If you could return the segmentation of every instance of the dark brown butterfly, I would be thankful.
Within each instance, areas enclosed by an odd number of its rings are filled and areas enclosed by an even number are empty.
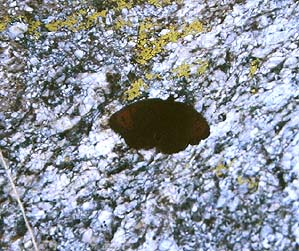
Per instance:
[[[147,149],[154,148],[163,153],[170,154],[178,152],[186,148],[189,144],[194,145],[198,144],[201,140],[207,138],[210,133],[209,125],[203,116],[199,113],[190,105],[183,103],[174,101],[172,97],[165,100],[156,98],[154,99],[148,99],[136,102],[125,107],[111,116],[109,120],[109,125],[114,131],[122,136],[129,147],[136,149]]]

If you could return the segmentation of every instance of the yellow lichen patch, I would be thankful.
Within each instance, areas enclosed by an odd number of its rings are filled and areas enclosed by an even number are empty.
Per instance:
[[[127,1],[121,0],[114,0],[110,2],[113,3],[115,3],[117,6],[116,10],[121,10],[125,8],[128,9],[130,9],[137,5],[149,4],[154,6],[158,8],[168,5],[172,4],[175,2],[178,4],[183,2],[180,0],[175,1],[167,0],[150,0],[146,1],[142,0],[137,0],[133,1],[131,0]]]
[[[1,18],[0,21],[0,32],[4,31],[7,27],[9,23],[11,20],[12,19],[8,16],[5,16]]]
[[[181,1],[177,1],[167,0],[163,0],[162,2],[164,6],[166,5],[170,5],[175,2],[179,4]]]
[[[147,80],[151,80],[155,78],[154,75],[155,74],[147,73],[146,72],[145,77]]]
[[[255,94],[259,93],[258,92],[258,88],[254,87],[252,87],[250,91],[250,93]]]
[[[147,19],[141,23],[139,27],[138,38],[137,42],[136,49],[137,54],[136,61],[141,64],[145,64],[155,56],[163,51],[165,46],[170,42],[176,42],[179,36],[179,34],[175,29],[174,25],[170,25],[166,33],[159,36],[159,34],[155,33],[155,28],[160,30],[162,24],[156,23],[149,19]]]
[[[173,74],[174,72],[176,76],[179,77],[187,77],[185,78],[189,77],[190,73],[190,65],[185,63],[183,63],[183,64],[174,69],[173,70]]]
[[[193,22],[189,24],[184,26],[183,31],[182,37],[183,35],[183,37],[191,34],[195,34],[199,33],[203,31],[203,25],[200,21],[197,20],[193,21]]]
[[[222,177],[226,171],[227,171],[229,167],[223,164],[224,163],[220,163],[216,166],[215,173],[217,177]]]
[[[178,42],[176,41],[180,38],[180,34],[179,32],[175,30],[175,26],[174,25],[170,25],[170,27],[168,27],[169,30],[170,31],[165,34],[161,36],[160,40],[163,41],[163,45],[164,47],[167,43],[172,42]]]
[[[97,22],[98,18],[101,17],[103,18],[106,17],[107,13],[107,10],[103,10],[99,12],[95,12],[91,13],[93,14],[87,15],[87,19],[88,19],[94,22]]]
[[[209,66],[209,64],[208,60],[199,60],[194,63],[199,65],[197,69],[197,74],[201,75],[205,73]]]
[[[4,31],[6,29],[7,25],[6,23],[0,22],[0,32]]]
[[[55,21],[53,21],[45,25],[45,26],[49,31],[54,32],[55,32],[62,27],[61,23],[63,23],[59,20]]]
[[[258,69],[260,65],[260,61],[259,59],[255,59],[251,62],[250,67],[249,74],[251,78],[252,78]]]
[[[155,56],[155,55],[151,48],[144,48],[140,53],[136,59],[136,61],[140,64],[146,64],[149,60]]]
[[[148,0],[148,4],[152,5],[158,8],[160,8],[164,6],[172,4],[173,1],[169,0]]]
[[[150,21],[152,20],[146,20],[142,22],[141,23],[139,27],[138,38],[137,48],[141,49],[149,42],[150,34],[153,32],[154,28],[154,24]]]
[[[156,7],[160,8],[161,7],[162,7],[161,1],[155,0],[148,0],[148,3],[155,6]]]
[[[244,178],[240,176],[238,176],[237,179],[237,183],[240,185],[247,184],[247,185],[250,190],[255,189],[258,187],[258,180],[255,178],[249,177],[251,178]]]
[[[107,14],[107,10],[97,11],[92,12],[91,14],[87,14],[87,10],[81,9],[83,10],[79,10],[78,12],[83,20],[78,24],[77,25],[77,29],[78,31],[83,30],[89,29],[91,27],[99,23],[99,18],[105,18]]]
[[[50,31],[54,32],[59,30],[62,28],[66,28],[74,32],[82,30],[87,29],[95,25],[99,22],[99,17],[105,17],[107,13],[107,10],[103,10],[99,12],[96,11],[91,13],[92,14],[87,15],[87,10],[81,9],[76,12],[66,17],[65,20],[56,20],[49,23],[44,26]]]
[[[122,18],[118,18],[116,22],[115,21],[115,26],[114,26],[116,30],[118,30],[126,26],[132,26],[132,23],[129,21],[127,21]]]
[[[97,12],[95,12],[91,14],[86,16],[86,21],[81,23],[79,28],[80,30],[87,29],[97,24],[98,20],[98,19],[100,16],[101,15]]]
[[[154,33],[155,24],[149,21],[150,20],[146,20],[140,24],[138,38],[136,48],[136,50],[138,53],[136,60],[139,64],[145,64],[151,59],[162,51],[164,46],[165,46],[166,41],[162,39],[154,39],[152,38]]]
[[[97,12],[99,16],[103,18],[106,17],[108,11],[107,10],[103,10],[99,12]]]
[[[85,9],[79,9],[78,12],[78,14],[82,16],[86,16],[87,14],[87,10]]]
[[[116,1],[115,2],[117,5],[117,9],[120,10],[125,9],[123,8],[130,9],[133,7],[133,1],[131,0],[127,1],[121,0]]]
[[[161,79],[161,76],[159,74],[147,73],[146,72],[145,77],[148,81],[149,80],[157,79]]]
[[[167,31],[160,35],[155,33],[155,27],[157,27],[157,30],[161,30],[161,24],[157,22],[155,24],[152,20],[148,19],[140,23],[137,43],[136,50],[138,54],[136,60],[139,64],[145,64],[154,57],[158,54],[162,52],[167,44],[171,42],[177,42],[179,38],[192,34],[196,34],[203,31],[203,26],[201,22],[197,20],[194,21],[190,24],[184,26],[182,31],[178,31],[178,27],[172,24],[162,30]]]
[[[28,28],[28,32],[29,34],[34,36],[35,38],[39,38],[40,36],[40,32],[39,34],[38,30],[41,26],[41,22],[38,20],[31,20],[33,21],[29,21],[28,24],[29,25]]]
[[[8,16],[7,16],[3,18],[2,22],[4,23],[0,22],[0,31],[4,31],[7,26],[7,24],[13,20],[17,20],[22,21],[22,22],[27,24],[28,25],[28,29],[27,32],[31,35],[35,36],[37,39],[40,35],[40,32],[39,34],[38,30],[41,26],[41,22],[39,20],[35,20],[31,18],[29,18],[25,16],[19,16],[12,18],[11,18]]]
[[[137,81],[133,82],[130,88],[124,93],[128,100],[132,100],[137,97],[141,95],[141,90],[144,90],[148,88],[148,86],[144,83],[142,79],[138,79]]]
[[[75,13],[71,15],[67,17],[67,18],[63,23],[62,21],[63,26],[74,32],[77,31],[76,26],[77,25],[79,24],[79,15],[78,17],[77,13]]]

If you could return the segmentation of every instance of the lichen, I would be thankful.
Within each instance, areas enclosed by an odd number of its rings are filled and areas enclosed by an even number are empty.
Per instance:
[[[11,18],[9,16],[5,16],[1,18],[0,21],[0,32],[4,31],[7,27],[9,22],[11,21]]]
[[[222,177],[226,171],[227,171],[229,167],[228,166],[223,164],[224,163],[220,163],[216,166],[215,171],[215,173],[217,177]]]
[[[174,71],[173,72],[176,76],[177,77],[184,77],[188,78],[190,75],[190,68],[191,68],[190,64],[182,63],[184,64],[182,64],[176,68],[172,70]]]
[[[41,25],[41,22],[38,20],[32,20],[28,22],[28,33],[38,39],[40,36],[40,32],[38,31]]]
[[[161,79],[161,78],[160,74],[149,73],[145,73],[145,77],[147,80],[160,79]]]
[[[141,89],[146,90],[148,87],[144,82],[142,79],[138,79],[137,81],[133,82],[131,86],[128,90],[124,92],[124,94],[127,99],[128,100],[132,100],[141,95]]]
[[[162,29],[161,24],[150,19],[147,19],[140,23],[138,36],[136,49],[137,53],[136,61],[140,64],[145,64],[154,57],[162,52],[167,44],[171,42],[176,43],[178,39],[186,36],[192,34],[196,34],[203,31],[203,26],[201,22],[197,20],[194,21],[190,24],[184,25],[182,30],[179,30],[179,27],[173,24],[163,28],[168,31],[162,35],[155,33],[155,27]]]
[[[128,26],[132,26],[132,23],[128,20],[122,19],[124,18],[119,17],[116,21],[114,26],[116,30],[118,30],[124,27]]]
[[[252,177],[248,178],[245,178],[241,176],[238,176],[237,179],[237,183],[240,185],[247,184],[247,185],[250,190],[254,190],[258,187],[258,183],[259,184],[257,179]]]
[[[195,20],[189,24],[185,25],[183,29],[183,33],[182,36],[186,36],[191,34],[195,34],[203,32],[204,28],[202,22],[199,21],[199,20]]]
[[[258,69],[260,65],[260,61],[259,59],[255,59],[251,62],[250,67],[249,74],[251,78],[252,78]]]
[[[209,61],[207,60],[199,60],[194,63],[198,64],[197,73],[197,74],[202,75],[205,73],[209,66]]]

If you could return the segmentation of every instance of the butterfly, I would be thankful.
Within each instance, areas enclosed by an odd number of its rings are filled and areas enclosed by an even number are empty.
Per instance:
[[[164,100],[157,98],[141,100],[126,106],[112,115],[109,120],[109,125],[114,131],[122,136],[129,147],[136,149],[148,149],[155,148],[160,152],[167,154],[177,153],[178,152],[185,149],[189,144],[194,145],[198,144],[203,139],[207,138],[210,134],[210,128],[205,118],[191,106],[185,103],[175,101],[171,96],[168,100]]]

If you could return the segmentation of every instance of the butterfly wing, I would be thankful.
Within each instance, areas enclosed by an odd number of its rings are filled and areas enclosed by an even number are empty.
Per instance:
[[[109,121],[110,126],[113,130],[121,135],[125,140],[129,147],[137,149],[149,149],[155,147],[154,136],[154,130],[152,125],[154,124],[155,113],[153,113],[153,99],[150,99],[150,101],[147,100],[141,101],[131,104],[112,115]]]
[[[194,116],[192,124],[190,131],[191,132],[190,139],[190,144],[192,145],[196,145],[202,140],[206,138],[210,135],[210,129],[208,124],[206,120],[200,113],[196,112],[196,114],[194,114]]]

